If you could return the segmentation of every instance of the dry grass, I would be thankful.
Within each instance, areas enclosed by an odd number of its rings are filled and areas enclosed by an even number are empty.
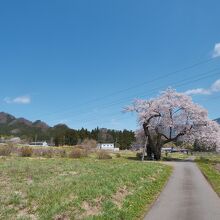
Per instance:
[[[126,197],[128,195],[132,193],[130,192],[129,191],[125,185],[124,187],[120,187],[117,191],[112,197],[112,199],[113,203],[117,205],[118,208],[122,208],[123,202],[123,201]]]
[[[101,150],[97,151],[96,155],[97,153],[97,158],[100,159],[112,159],[112,157],[107,151],[103,150]]]
[[[72,158],[78,158],[87,157],[88,155],[88,154],[87,150],[78,148],[75,148],[70,152],[69,157]]]
[[[137,219],[145,212],[146,208],[154,199],[162,188],[170,173],[171,168],[158,163],[143,163],[133,160],[128,160],[123,157],[110,160],[98,160],[95,158],[82,158],[79,160],[74,160],[67,158],[42,158],[8,157],[0,158],[0,219],[30,219],[60,219],[64,220],[73,219],[109,219],[109,215],[113,219]],[[154,181],[150,180],[155,173],[157,174]]]

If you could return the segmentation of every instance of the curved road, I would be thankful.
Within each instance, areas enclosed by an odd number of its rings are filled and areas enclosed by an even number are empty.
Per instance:
[[[174,171],[172,175],[165,188],[148,213],[143,220],[220,220],[220,199],[208,183],[195,163],[191,161],[185,162],[166,162],[174,166]]]

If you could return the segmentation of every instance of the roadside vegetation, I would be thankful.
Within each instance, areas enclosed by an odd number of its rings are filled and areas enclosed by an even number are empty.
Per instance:
[[[196,160],[199,167],[204,175],[210,183],[219,196],[220,196],[220,154],[206,153],[198,154],[197,155],[197,160]]]
[[[189,154],[183,153],[171,153],[165,154],[167,153],[162,153],[162,160],[167,161],[174,161],[185,160],[189,158],[191,156],[189,152]]]
[[[20,148],[13,148],[10,153],[3,150],[7,155],[0,157],[0,219],[107,219],[140,219],[144,214],[161,191],[171,173],[172,168],[163,164],[152,162],[143,163],[137,160],[134,153],[127,151],[118,153],[96,152],[78,148],[74,151],[68,148],[48,149],[36,148],[38,149]]]

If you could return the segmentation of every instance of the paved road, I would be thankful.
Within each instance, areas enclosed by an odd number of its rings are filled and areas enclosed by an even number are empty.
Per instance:
[[[170,162],[170,164],[174,166],[174,171],[164,190],[159,197],[149,212],[145,217],[144,220],[220,220],[220,199],[214,191],[201,173],[199,169],[195,163],[191,161],[186,162]]]

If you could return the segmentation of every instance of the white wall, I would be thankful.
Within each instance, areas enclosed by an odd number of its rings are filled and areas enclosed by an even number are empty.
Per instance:
[[[98,144],[98,148],[101,149],[106,149],[109,150],[107,149],[111,150],[114,149],[114,143],[101,143],[103,144]]]

